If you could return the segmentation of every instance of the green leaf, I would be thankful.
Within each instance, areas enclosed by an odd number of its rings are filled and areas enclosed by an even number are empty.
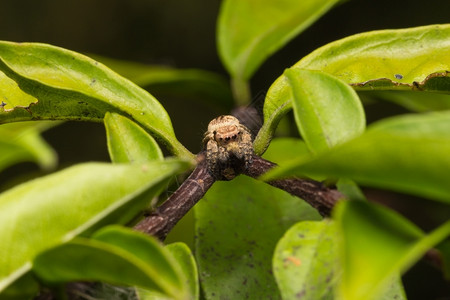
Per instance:
[[[342,272],[338,265],[338,245],[340,241],[337,237],[336,225],[329,220],[325,220],[321,222],[309,222],[307,221],[298,223],[289,229],[278,243],[275,251],[273,263],[275,276],[283,299],[341,299],[334,296],[336,287],[341,277]],[[390,299],[406,300],[400,278],[395,277],[380,294],[379,299]]]
[[[292,68],[323,71],[340,79],[358,89],[409,90],[419,90],[434,91],[450,93],[450,78],[447,71],[450,70],[450,25],[432,25],[421,27],[397,30],[385,30],[362,33],[333,42],[316,50],[295,64]],[[264,117],[264,124],[254,141],[255,153],[262,154],[267,147],[278,123],[285,114],[290,111],[292,107],[290,89],[286,78],[283,74],[272,85],[267,93],[263,111]]]
[[[107,136],[107,142],[111,160],[116,163],[143,163],[155,160],[162,160],[163,156],[162,152],[155,140],[143,129],[138,125],[129,119],[116,113],[107,113],[104,120]]]
[[[3,300],[15,300],[34,299],[39,293],[39,289],[40,287],[38,283],[32,273],[28,273],[19,278],[10,285],[5,289],[0,292],[0,298]]]
[[[413,89],[446,92],[450,92],[450,80],[448,71],[450,71],[450,24],[443,25],[432,25],[405,29],[373,31],[355,35],[333,42],[318,49],[305,57],[292,67],[296,68],[318,70],[331,74],[352,85],[359,89]]]
[[[199,299],[199,286],[197,269],[194,257],[193,257],[192,253],[187,245],[183,243],[177,242],[166,246],[166,250],[168,250],[177,262],[178,266],[181,267],[181,271],[184,279],[189,289],[190,295],[190,299]],[[151,291],[143,289],[136,289],[139,299],[144,300],[157,300],[168,299],[164,295]]]
[[[161,293],[140,288],[136,288],[136,294],[139,300],[172,300],[172,298],[165,295]]]
[[[29,161],[38,163],[41,168],[48,170],[54,168],[57,162],[57,156],[55,152],[44,140],[40,135],[41,132],[57,124],[57,122],[43,122],[37,124],[33,122],[20,122],[22,123],[4,124],[0,126],[0,171],[16,163]]]
[[[33,263],[33,270],[41,280],[51,283],[59,283],[73,281],[102,281],[115,284],[137,286],[157,291],[177,299],[185,299],[187,291],[174,268],[173,261],[168,252],[152,237],[128,229],[112,226],[104,229],[93,239],[76,238],[72,241],[48,250],[37,256]]]
[[[288,165],[293,161],[297,161],[300,159],[304,159],[305,161],[310,160],[311,154],[308,149],[305,142],[300,139],[296,138],[274,138],[271,142],[266,152],[264,153],[263,158],[276,163],[281,166]]]
[[[35,98],[7,99],[5,107],[10,107],[9,111],[0,112],[0,123],[24,120],[54,119],[73,120],[101,121],[106,112],[121,112],[137,122],[150,132],[173,153],[181,157],[192,159],[193,155],[176,139],[168,114],[157,100],[147,92],[99,63],[78,53],[45,44],[0,42],[0,70],[17,83],[21,90]],[[0,81],[0,88],[9,91],[11,86]]]
[[[263,111],[264,115],[264,122],[253,142],[254,150],[255,154],[262,155],[266,150],[269,145],[277,127],[282,118],[292,109],[291,95],[290,90],[286,88],[283,90],[284,94],[282,95],[276,95],[277,100],[271,100],[272,95],[273,91],[274,85],[272,85],[267,94],[265,99]],[[267,107],[272,106],[273,110]],[[287,86],[287,82],[283,87],[283,88]],[[285,76],[283,79],[286,81]],[[281,104],[278,106],[276,105]]]
[[[143,165],[115,165],[100,163],[90,163],[72,167],[54,174],[22,184],[0,195],[0,244],[5,246],[0,248],[0,292],[17,279],[30,270],[31,262],[35,256],[45,250],[69,240],[81,234],[86,234],[103,225],[113,223],[127,223],[140,211],[148,205],[150,199],[159,193],[171,177],[189,167],[186,162],[172,160],[161,162],[154,162]]]
[[[249,79],[259,66],[272,54],[283,46],[332,7],[339,0],[306,0],[302,1],[288,0],[277,1],[271,0],[245,0],[225,0],[221,6],[218,22],[217,36],[218,50],[222,60],[232,77],[244,80]]]
[[[116,226],[110,226],[100,230],[93,235],[94,239],[116,246],[132,254],[154,269],[157,276],[171,282],[172,288],[180,290],[186,290],[185,282],[184,282],[180,271],[170,254],[163,246],[158,244],[154,238],[150,238],[143,233],[139,233],[127,228]]]
[[[245,298],[254,299],[278,298],[279,293],[272,272],[272,256],[277,242],[288,228],[299,221],[321,219],[316,211],[301,200],[262,182],[246,177],[240,176],[229,182],[216,182],[201,201],[195,206],[196,226],[196,254],[202,288],[206,299],[218,299],[222,298],[237,299]]]
[[[186,281],[187,286],[189,287],[190,295],[192,295],[192,299],[199,299],[200,297],[199,283],[198,272],[196,262],[194,257],[189,247],[185,244],[180,242],[170,244],[165,247],[171,254],[175,259],[180,267]]]
[[[153,65],[148,65],[135,62],[120,60],[94,55],[89,56],[104,64],[121,75],[156,95],[164,95],[181,97],[184,99],[191,98],[212,106],[221,108],[228,111],[232,108],[233,104],[231,92],[228,81],[223,77],[216,73],[198,69],[177,69],[165,66]]]
[[[393,300],[391,299],[400,300],[407,300],[406,294],[402,283],[401,277],[397,275],[398,276],[394,276],[390,281],[389,279],[386,283],[386,287],[384,289],[380,290],[379,295],[376,300]]]
[[[346,199],[356,201],[367,201],[367,200],[364,194],[357,184],[351,180],[344,178],[342,178],[337,181],[336,186],[339,192],[340,192],[344,195]]]
[[[333,292],[336,281],[340,273],[336,267],[337,252],[335,239],[336,231],[334,224],[330,220],[325,220],[321,222],[301,222],[291,227],[279,241],[275,250],[273,261],[273,270],[283,299],[297,299],[301,298],[306,300],[333,299]]]
[[[450,111],[424,114],[405,115],[383,120],[370,126],[366,132],[361,136],[329,151],[307,162],[301,161],[269,172],[263,179],[268,180],[278,177],[310,175],[352,179],[359,184],[398,191],[421,196],[450,203],[450,182],[447,171],[450,167],[450,132],[449,128],[450,120]]]
[[[301,135],[312,152],[317,153],[323,152],[335,146],[353,138],[361,134],[365,128],[365,117],[362,105],[355,91],[343,82],[331,76],[321,72],[296,69],[289,69],[284,72],[291,89],[295,119]]]
[[[0,94],[0,113],[12,111],[16,107],[28,107],[31,103],[35,104],[39,101],[32,96],[22,91],[16,82],[7,76],[4,72],[0,71],[0,87],[1,85]]]
[[[376,204],[362,201],[344,201],[337,205],[335,213],[336,222],[342,237],[342,247],[341,266],[343,273],[342,280],[339,286],[339,291],[343,299],[354,300],[374,299],[398,274],[404,272],[424,255],[426,251],[447,237],[450,233],[450,220],[425,236],[422,231],[403,217],[393,211]]]

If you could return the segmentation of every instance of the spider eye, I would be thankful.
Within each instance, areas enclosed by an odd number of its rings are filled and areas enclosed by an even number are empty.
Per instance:
[[[238,137],[235,135],[233,135],[232,138],[234,140]]]

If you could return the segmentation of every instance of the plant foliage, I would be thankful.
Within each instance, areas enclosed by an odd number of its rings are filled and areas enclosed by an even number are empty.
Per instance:
[[[217,182],[195,208],[195,244],[192,249],[180,242],[166,246],[152,238],[125,228],[139,216],[167,186],[173,177],[194,168],[194,157],[176,137],[169,115],[155,97],[138,85],[158,87],[175,92],[201,93],[211,98],[208,105],[231,108],[231,90],[236,104],[250,104],[249,81],[264,61],[334,6],[338,0],[279,1],[224,0],[218,16],[217,43],[219,54],[231,77],[230,89],[220,75],[200,70],[181,70],[145,66],[98,57],[122,76],[98,61],[81,54],[47,44],[0,41],[0,171],[17,163],[31,161],[48,170],[56,166],[56,155],[40,136],[41,132],[57,124],[42,120],[70,120],[104,122],[111,163],[82,163],[18,185],[0,195],[0,299],[31,299],[44,287],[57,287],[69,281],[99,281],[136,287],[136,294],[143,299],[235,299],[407,299],[400,277],[430,249],[437,246],[445,258],[450,258],[450,222],[444,222],[428,233],[391,209],[366,201],[358,185],[418,196],[426,205],[428,199],[450,205],[450,117],[448,96],[450,89],[450,24],[360,33],[325,45],[302,58],[275,80],[268,90],[263,109],[264,122],[254,141],[255,153],[280,164],[259,181],[241,176],[229,182]],[[303,201],[263,182],[290,176],[301,176],[338,181],[337,186],[352,200],[339,202],[330,218],[323,219]],[[388,118],[367,126],[361,95],[375,89],[385,98],[411,109],[411,114]],[[291,120],[287,114],[292,110],[299,138],[273,138],[280,124]]]

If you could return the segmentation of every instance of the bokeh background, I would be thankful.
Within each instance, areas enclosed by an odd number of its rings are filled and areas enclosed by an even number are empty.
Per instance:
[[[216,22],[221,0],[168,0],[164,1],[148,0],[0,0],[0,39],[19,42],[39,42],[52,44],[83,53],[139,62],[152,65],[164,65],[177,68],[196,68],[216,72],[228,78],[217,54],[215,40]],[[387,0],[353,0],[344,2],[332,10],[264,63],[251,81],[253,96],[264,95],[271,84],[285,69],[316,48],[337,39],[359,32],[382,29],[401,28],[450,22],[450,1],[428,0],[391,1]],[[67,122],[44,133],[44,136],[59,154],[60,168],[86,161],[109,161],[103,124]],[[178,138],[195,154],[201,149],[201,138],[210,119],[227,112],[204,103],[209,99],[195,99],[149,91],[162,103],[170,115]],[[370,189],[365,189],[369,198],[386,203],[407,216],[427,231],[450,216],[449,208],[430,201],[423,201],[409,196]],[[435,269],[421,261],[404,276],[409,299],[450,299],[450,286]],[[20,181],[40,173],[36,166],[29,164],[20,164],[0,174],[0,189],[4,189]],[[404,109],[389,103],[375,102],[366,108],[368,122],[390,115],[405,113]]]

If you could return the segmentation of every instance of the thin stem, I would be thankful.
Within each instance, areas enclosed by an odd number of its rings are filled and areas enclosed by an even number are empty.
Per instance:
[[[170,231],[183,216],[200,200],[215,181],[214,177],[210,173],[203,153],[200,153],[197,157],[198,163],[195,169],[176,191],[160,206],[156,210],[146,217],[134,227],[137,230],[157,237],[163,241]]]
[[[137,230],[157,237],[163,241],[168,233],[187,212],[201,199],[216,180],[211,174],[208,169],[206,161],[203,152],[198,155],[199,164],[191,174],[175,192],[163,204],[134,227]],[[275,180],[267,183],[273,186],[284,190],[303,199],[319,211],[322,216],[329,217],[332,209],[336,203],[345,197],[335,189],[331,189],[318,182],[311,180],[294,178],[290,179]],[[253,158],[253,162],[249,168],[242,173],[255,179],[277,165],[260,157],[255,155]]]
[[[304,200],[317,210],[324,217],[329,217],[333,208],[338,201],[345,199],[345,196],[335,189],[332,189],[325,186],[320,182],[308,179],[290,178],[286,179],[274,180],[266,183],[285,191]],[[253,158],[253,162],[249,168],[243,172],[244,174],[253,178],[257,178],[276,166],[276,164],[255,155]]]
[[[251,95],[250,86],[248,81],[241,78],[236,77],[231,79],[231,85],[233,96],[236,102],[236,106],[246,106],[250,104],[251,102]]]

